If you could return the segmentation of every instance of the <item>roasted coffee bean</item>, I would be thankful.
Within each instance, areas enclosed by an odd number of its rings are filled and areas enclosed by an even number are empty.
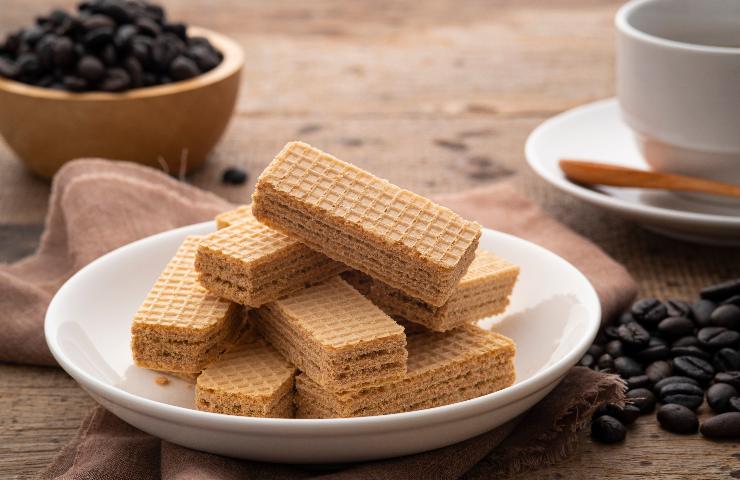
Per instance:
[[[162,25],[162,30],[165,32],[171,33],[177,36],[182,40],[185,41],[187,40],[187,27],[184,23],[180,22],[167,22]]]
[[[84,78],[76,76],[71,75],[67,75],[63,77],[63,82],[64,88],[70,91],[76,92],[80,92],[85,91],[88,87],[88,82]]]
[[[133,87],[137,87],[142,86],[143,82],[143,69],[139,61],[135,57],[131,56],[123,61],[123,66],[131,78],[131,82]]]
[[[589,347],[588,352],[590,354],[596,359],[601,356],[604,352],[605,351],[603,347],[599,345],[595,344],[594,344]]]
[[[197,76],[200,72],[196,63],[192,60],[184,56],[180,55],[173,60],[170,66],[170,74],[174,80],[185,80]]]
[[[652,363],[645,368],[645,373],[649,379],[651,383],[655,384],[656,383],[663,379],[671,376],[672,372],[672,364],[668,361],[663,360],[659,360]]]
[[[117,30],[114,36],[114,46],[120,50],[124,50],[130,47],[133,37],[138,33],[138,29],[135,25],[127,24],[128,25],[123,25],[119,28]]]
[[[621,407],[614,403],[604,403],[597,408],[594,412],[592,416],[592,420],[596,420],[595,419],[605,415],[611,416],[617,418],[621,411]]]
[[[617,418],[621,422],[625,425],[629,425],[635,422],[641,414],[640,409],[636,406],[632,404],[626,404],[621,408],[621,412]]]
[[[38,56],[34,53],[27,52],[22,54],[18,57],[17,64],[21,75],[25,75],[29,77],[32,77],[38,74],[41,69],[41,65],[39,61]]]
[[[38,56],[42,69],[48,70],[52,68],[54,64],[53,55],[53,45],[56,39],[56,35],[51,34],[47,34],[38,42],[35,48],[35,51]]]
[[[670,299],[665,302],[667,313],[669,317],[691,317],[692,313],[692,308],[691,304],[685,301],[676,299]]]
[[[664,386],[675,383],[686,383],[694,385],[698,387],[699,386],[699,382],[692,378],[683,376],[671,376],[661,380],[654,385],[653,390],[660,398],[660,391]]]
[[[620,406],[613,403],[607,403],[600,406],[593,414],[592,419],[593,420],[602,416],[607,415],[619,420],[622,424],[627,425],[633,423],[639,417],[640,413],[639,409],[633,405]]]
[[[692,305],[692,315],[694,323],[700,328],[710,325],[710,320],[711,314],[716,306],[714,302],[705,299],[701,299]]]
[[[10,60],[4,57],[0,56],[0,76],[8,78],[16,78],[20,74],[20,70],[17,65]]]
[[[700,431],[706,438],[731,438],[736,439],[740,438],[740,412],[727,412],[710,418],[703,422],[700,427]]]
[[[44,29],[39,26],[34,25],[26,28],[22,30],[21,37],[21,42],[26,44],[30,46],[34,46],[43,36],[46,33]]]
[[[239,185],[245,183],[247,180],[247,173],[242,169],[235,167],[229,167],[223,171],[222,178],[223,183],[234,185]],[[600,369],[612,369],[614,366],[613,358],[608,354],[605,353],[598,357],[597,364]]]
[[[670,358],[671,351],[668,346],[661,344],[659,345],[649,346],[635,354],[635,358],[642,362],[646,363],[650,363],[654,361],[667,359]]]
[[[720,302],[734,295],[740,295],[740,278],[731,280],[707,287],[701,290],[700,294],[701,298],[710,300],[716,302]]]
[[[630,377],[626,379],[628,389],[646,388],[650,386],[651,384],[649,377],[646,375],[639,375],[637,376]]]
[[[581,359],[578,364],[583,367],[592,368],[595,364],[595,360],[593,356],[587,353]]]
[[[618,326],[612,325],[608,325],[610,326],[605,327],[603,332],[606,337],[610,339],[618,339]]]
[[[131,79],[128,73],[124,69],[118,68],[114,68],[109,70],[100,85],[100,90],[108,92],[119,92],[128,89],[131,83]]]
[[[660,389],[658,397],[662,403],[674,403],[695,410],[700,407],[704,400],[704,390],[697,386],[690,383],[669,383],[668,385],[664,385]]]
[[[674,358],[680,356],[690,356],[700,358],[704,360],[711,361],[712,355],[698,347],[694,346],[688,346],[686,347],[675,347],[671,348],[670,352],[670,356]]]
[[[74,44],[70,38],[66,37],[57,37],[52,46],[53,60],[54,64],[62,67],[66,67],[73,64],[75,62],[76,56],[74,49]]]
[[[657,299],[649,298],[637,301],[631,308],[631,312],[635,319],[635,320],[648,326],[656,325],[667,316],[667,307]]]
[[[153,20],[150,18],[145,17],[137,19],[135,23],[138,29],[142,34],[154,37],[158,36],[161,32],[161,27]]]
[[[106,15],[120,23],[126,23],[131,21],[133,17],[128,9],[121,3],[114,1],[106,1],[100,2],[96,6],[95,11]]]
[[[656,399],[653,393],[649,390],[645,388],[638,388],[627,392],[626,395],[627,401],[637,407],[642,414],[649,413],[655,408]]]
[[[98,58],[91,55],[86,55],[79,60],[77,66],[77,71],[79,76],[91,82],[96,82],[105,76],[105,66]]]
[[[631,322],[629,323],[623,324],[618,327],[617,332],[619,339],[626,345],[632,347],[639,348],[648,346],[650,338],[650,333],[637,322]]]
[[[697,333],[697,337],[701,346],[712,350],[718,350],[722,348],[735,346],[740,338],[740,333],[721,327],[716,327],[704,327]]]
[[[722,413],[731,410],[730,399],[738,396],[738,390],[730,384],[724,383],[715,383],[708,388],[706,392],[706,397],[708,405],[713,411]]]
[[[626,429],[624,425],[615,418],[608,415],[603,415],[592,421],[591,428],[591,435],[593,439],[603,443],[615,443],[624,440],[626,433]]]
[[[114,32],[113,27],[101,27],[86,33],[83,38],[83,44],[88,48],[97,49],[112,41]]]
[[[624,356],[614,359],[613,363],[615,371],[623,378],[627,378],[643,374],[644,371],[641,365],[636,361],[629,357]]]
[[[89,32],[101,28],[113,28],[116,26],[116,22],[113,19],[106,15],[99,14],[95,14],[85,18],[81,21],[81,25],[83,29]]]
[[[740,307],[740,294],[738,295],[734,295],[726,299],[722,302],[722,305],[729,304],[734,305]]]
[[[740,352],[737,350],[729,348],[723,348],[714,354],[712,361],[712,363],[716,371],[735,371],[740,370]]]
[[[116,65],[119,63],[118,56],[116,49],[112,44],[107,44],[100,49],[99,56],[100,58],[107,67],[111,67]]]
[[[693,332],[694,326],[693,322],[689,319],[685,317],[674,316],[663,319],[658,325],[657,330],[662,334],[671,338],[678,338],[689,334]]]
[[[698,346],[699,342],[697,337],[693,335],[689,335],[680,338],[672,342],[672,347],[693,346]]]
[[[715,375],[713,381],[719,383],[727,383],[733,386],[740,391],[740,371],[727,371],[725,372],[720,372]]]
[[[667,404],[662,406],[658,409],[656,417],[661,427],[673,433],[686,434],[695,433],[699,427],[699,422],[695,413],[691,410],[681,405],[675,404]]]
[[[208,47],[201,45],[194,45],[196,46],[189,47],[186,52],[187,56],[193,59],[201,70],[207,71],[217,66],[220,62],[219,57]],[[621,317],[619,323],[624,323]]]
[[[673,367],[675,372],[680,375],[693,378],[700,383],[706,383],[710,381],[714,375],[714,369],[710,363],[700,358],[688,356],[680,356],[673,359]]]
[[[624,351],[622,342],[619,340],[611,340],[606,344],[605,349],[606,353],[608,353],[614,358],[624,356]]]
[[[712,313],[710,319],[711,325],[715,326],[724,327],[731,330],[740,330],[740,307],[733,304],[724,304],[717,307]]]

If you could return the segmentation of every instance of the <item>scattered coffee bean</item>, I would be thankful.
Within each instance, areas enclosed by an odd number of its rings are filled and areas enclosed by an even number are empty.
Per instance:
[[[646,388],[650,386],[651,382],[647,375],[640,375],[636,376],[630,377],[626,379],[628,389]]]
[[[692,306],[688,302],[681,300],[674,299],[670,299],[665,302],[668,317],[690,317],[692,314]]]
[[[701,298],[710,300],[716,302],[720,302],[732,296],[740,294],[740,278],[738,278],[707,287],[701,290],[700,294]]]
[[[727,371],[725,372],[720,372],[715,375],[713,379],[715,383],[727,383],[733,386],[740,391],[740,371]]]
[[[128,73],[123,68],[113,68],[108,70],[105,78],[100,85],[100,90],[107,92],[120,92],[128,89],[131,84],[131,79]]]
[[[703,402],[704,398],[704,392],[700,387],[689,383],[670,383],[659,388],[659,397],[662,403],[673,403],[681,405],[693,410],[697,409]]]
[[[711,301],[703,299],[699,299],[692,307],[692,316],[695,323],[699,328],[705,327],[710,325],[711,314],[715,308],[716,304]]]
[[[729,348],[723,348],[716,352],[712,360],[712,363],[716,371],[735,371],[740,370],[740,352],[737,350]]]
[[[704,327],[697,333],[697,337],[701,346],[712,350],[717,350],[722,348],[734,346],[740,339],[740,333],[721,327],[716,327]]]
[[[630,357],[622,356],[614,359],[613,363],[615,371],[623,378],[627,378],[637,376],[643,374],[643,369],[639,363]]]
[[[658,409],[656,417],[662,428],[674,433],[686,434],[695,433],[699,427],[698,419],[695,413],[691,410],[681,405],[673,404],[667,404],[662,406]]]
[[[607,415],[618,419],[618,417],[621,413],[622,407],[614,403],[604,403],[595,410],[592,416],[592,419],[595,419],[605,415]]]
[[[91,82],[96,82],[105,76],[105,66],[99,59],[91,55],[86,55],[79,60],[77,66],[77,71],[79,76]]]
[[[675,338],[681,337],[689,334],[694,330],[694,325],[692,321],[686,317],[672,316],[664,319],[658,324],[657,328],[658,332],[668,337]]]
[[[588,352],[591,355],[596,359],[601,356],[604,352],[604,348],[599,345],[595,344],[594,344],[589,347]]]
[[[235,167],[230,167],[223,171],[222,178],[222,182],[226,184],[236,185],[240,185],[246,182],[248,178],[247,173],[242,169]],[[599,368],[610,368],[614,365],[611,362],[611,357],[609,360],[609,366],[602,366],[601,364],[603,355],[598,359],[598,363]]]
[[[656,325],[667,316],[667,308],[663,303],[656,299],[652,298],[638,300],[632,307],[631,312],[636,321],[646,324],[647,325]]]
[[[639,409],[642,414],[649,413],[655,408],[656,399],[653,393],[649,390],[645,388],[639,388],[637,389],[631,390],[626,393],[626,397],[628,401]]]
[[[663,379],[671,376],[673,370],[672,365],[669,361],[659,360],[652,363],[645,368],[645,373],[651,383],[654,384],[658,382]]]
[[[712,410],[722,413],[731,410],[730,399],[738,396],[738,390],[730,384],[724,383],[715,383],[708,388],[706,394],[707,403]]]
[[[688,356],[680,356],[673,359],[673,364],[674,370],[677,374],[693,378],[702,384],[709,382],[714,375],[714,369],[710,363],[700,358]]]
[[[710,418],[703,422],[700,427],[700,431],[706,438],[732,438],[736,439],[740,438],[740,412],[728,412]]]
[[[696,346],[687,346],[683,347],[679,346],[670,349],[670,355],[674,358],[680,356],[690,356],[700,358],[704,360],[710,361],[713,356],[709,353]]]
[[[740,330],[740,307],[733,304],[724,304],[717,307],[712,313],[710,319],[711,325],[715,326],[724,327],[731,330]]]
[[[685,336],[678,339],[672,342],[672,347],[693,346],[698,346],[699,342],[697,337],[692,335],[688,335],[690,336]]]
[[[627,404],[622,407],[621,412],[617,418],[621,422],[625,425],[629,425],[635,422],[641,414],[640,409],[636,406],[632,404]]]
[[[623,343],[619,340],[612,340],[607,343],[605,347],[605,351],[614,358],[620,357],[624,355]]]
[[[694,385],[699,387],[699,383],[695,379],[683,376],[671,376],[661,380],[654,385],[653,390],[656,395],[660,396],[661,389],[667,385],[675,383],[686,383]]]
[[[643,362],[648,363],[658,360],[662,360],[670,358],[671,354],[671,350],[667,345],[663,344],[659,344],[657,345],[649,346],[635,354],[636,359]]]
[[[618,327],[617,332],[619,339],[627,346],[639,348],[648,346],[650,338],[650,333],[637,322],[631,322],[629,323],[623,324]]]
[[[581,358],[580,362],[579,360],[579,365],[585,367],[590,368],[594,366],[596,362],[594,358],[591,354],[587,353]]]
[[[603,415],[594,420],[591,425],[591,436],[596,440],[603,443],[615,443],[624,440],[626,433],[626,429],[622,423],[615,418],[608,415]]]

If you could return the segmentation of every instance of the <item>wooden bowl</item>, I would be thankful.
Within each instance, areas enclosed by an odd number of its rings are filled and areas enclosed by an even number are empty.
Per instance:
[[[38,175],[49,178],[67,161],[82,157],[95,157],[128,160],[160,168],[164,161],[172,173],[192,170],[203,163],[224,132],[236,103],[244,57],[241,48],[227,37],[205,29],[190,27],[189,35],[207,37],[211,43],[223,53],[223,61],[214,69],[190,80],[116,93],[95,92],[73,93],[31,86],[0,77],[0,132],[12,150]]]

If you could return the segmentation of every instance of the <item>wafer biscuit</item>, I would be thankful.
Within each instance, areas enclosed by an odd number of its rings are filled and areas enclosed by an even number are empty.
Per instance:
[[[288,143],[260,176],[253,197],[252,211],[258,220],[297,238],[313,249],[435,306],[441,306],[449,297],[473,259],[481,232],[479,224],[465,220],[453,212],[409,191],[403,189],[301,142]]]
[[[334,390],[358,388],[363,385],[380,383],[402,377],[406,370],[406,341],[403,328],[340,278],[336,277],[323,283],[300,291],[292,295],[268,304],[257,310],[257,329],[268,341],[290,361],[324,387]]]
[[[487,251],[479,250],[470,266],[451,296],[444,305],[437,307],[427,304],[409,296],[397,289],[378,281],[372,281],[366,296],[390,316],[394,317],[398,316],[436,331],[446,331],[461,325],[503,312],[507,306],[519,273],[519,267]]]
[[[355,391],[335,392],[325,389],[303,372],[296,379],[297,418],[324,418],[381,415],[416,410],[449,404],[481,396],[512,385],[515,379],[514,355],[515,347],[513,341],[501,335],[487,331],[473,325],[465,325],[444,333],[428,331],[408,336],[408,372],[403,378],[388,383]]]
[[[195,406],[199,410],[236,415],[257,417],[290,418],[294,416],[293,386],[296,369],[270,345],[257,337],[252,340],[241,344],[228,351],[217,361],[205,368],[196,381]]]
[[[196,373],[218,357],[239,334],[242,317],[239,313],[241,309],[238,305],[210,294],[198,283],[193,264],[196,250],[200,237],[188,236],[156,282],[133,319],[131,346],[135,364],[145,368],[175,372]]]
[[[232,225],[253,217],[251,211],[251,205],[243,205],[232,210],[218,214],[215,218],[216,226],[219,229],[228,227]]]
[[[300,242],[262,224],[255,219],[247,206],[238,213],[221,219],[221,224],[230,224],[202,238],[195,258],[195,268],[199,273],[199,282],[213,294],[240,304],[256,307],[301,289],[308,285],[315,284],[340,273],[348,267],[309,248]]]

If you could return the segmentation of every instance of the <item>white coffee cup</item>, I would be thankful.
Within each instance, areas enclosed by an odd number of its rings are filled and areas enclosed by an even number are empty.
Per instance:
[[[634,0],[623,6],[616,15],[618,34],[617,91],[623,119],[634,132],[639,146],[648,164],[654,169],[698,176],[740,184],[740,0]]]

